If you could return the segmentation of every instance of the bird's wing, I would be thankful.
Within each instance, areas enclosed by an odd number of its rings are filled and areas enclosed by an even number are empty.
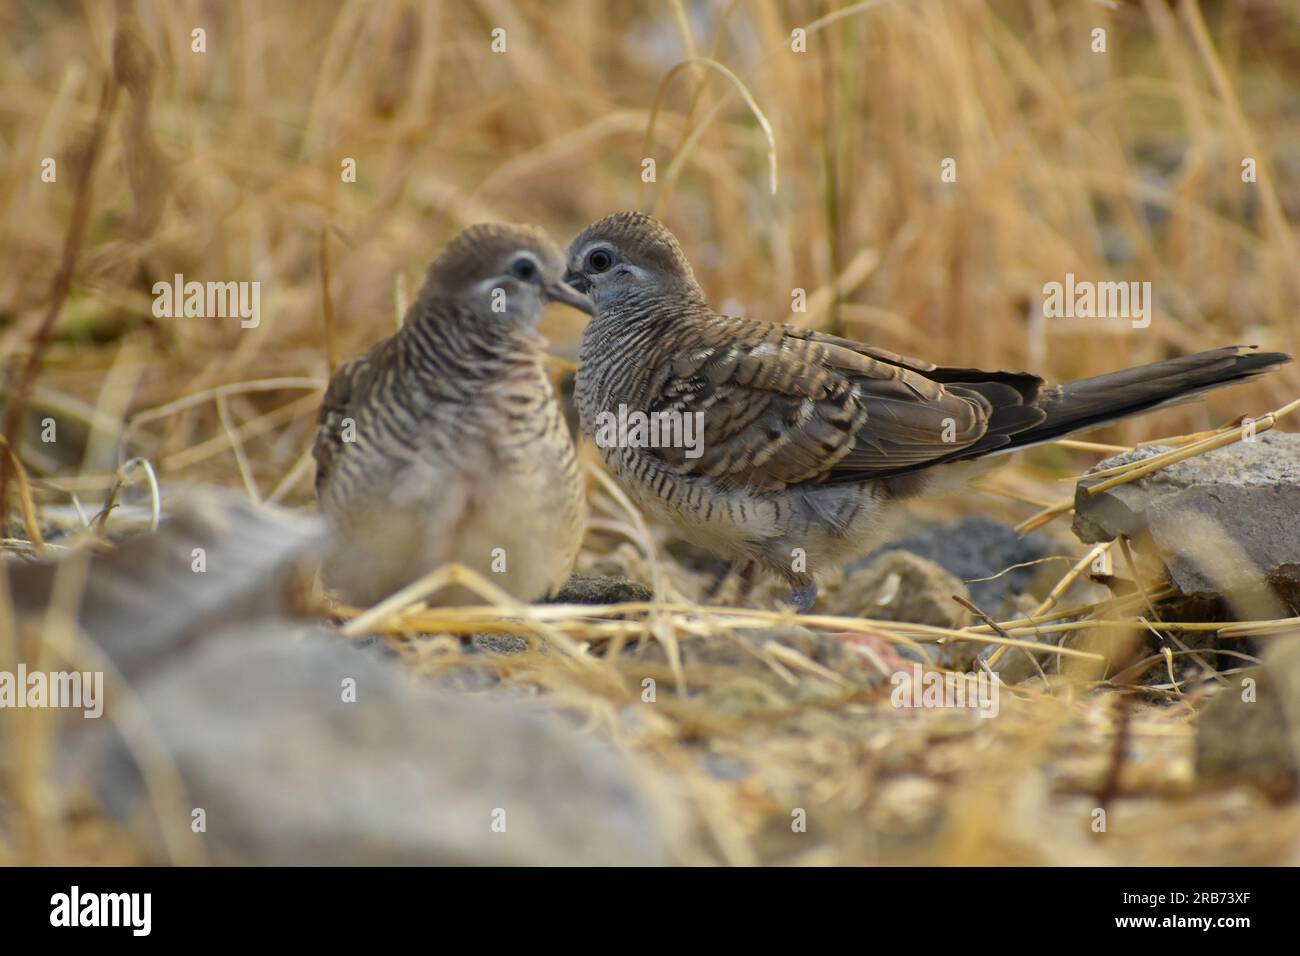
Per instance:
[[[327,387],[318,416],[318,429],[312,450],[316,465],[315,487],[319,490],[329,479],[344,448],[344,420],[355,415],[356,404],[367,392],[376,367],[376,354],[380,345],[350,360],[336,370]]]
[[[1042,420],[1044,414],[1031,404],[1042,382],[1034,376],[943,368],[831,336],[744,319],[716,316],[693,330],[684,347],[677,341],[673,360],[661,363],[648,381],[652,398],[644,410],[702,415],[702,442],[697,448],[660,446],[654,450],[679,473],[711,477],[725,485],[772,491],[799,484],[862,480],[902,474],[948,460],[984,454],[1011,441],[1009,436]]]

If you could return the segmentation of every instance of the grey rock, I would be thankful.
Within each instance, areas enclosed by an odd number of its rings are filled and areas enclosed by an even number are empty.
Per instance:
[[[285,616],[291,611],[290,585],[304,560],[318,549],[329,533],[322,520],[254,505],[243,494],[193,490],[183,493],[157,531],[124,539],[112,550],[91,554],[78,614],[79,625],[127,678],[134,680],[181,654],[211,631],[237,622]],[[8,564],[8,576],[19,616],[43,617],[61,564],[75,559],[65,555],[56,561]]]
[[[501,687],[502,683],[500,675],[492,668],[484,666],[469,666],[449,669],[429,678],[430,685],[436,689],[450,691],[460,694],[474,694]]]
[[[1270,792],[1283,796],[1292,794],[1300,780],[1300,628],[1294,634],[1271,638],[1275,642],[1265,656],[1265,666],[1229,678],[1231,684],[1216,694],[1199,714],[1196,744],[1196,769],[1199,777],[1216,782],[1251,782]],[[1246,679],[1254,680],[1254,699],[1243,699]]]
[[[1126,535],[1164,564],[1174,585],[1184,594],[1221,594],[1267,586],[1292,609],[1300,608],[1300,435],[1270,431],[1244,441],[1180,462],[1137,480],[1092,495],[1076,490],[1074,531],[1084,542],[1095,543]],[[1099,462],[1097,470],[1146,459],[1168,449],[1156,445]]]
[[[1048,670],[1051,655],[1039,654],[1018,648],[1010,648],[991,668],[1005,684],[1017,684],[1041,675]],[[987,661],[995,651],[996,647],[983,647],[978,656]],[[1019,639],[1038,644],[1048,643],[1039,638],[1031,635],[1020,635]],[[975,666],[973,662],[960,669],[974,670]]]
[[[203,491],[177,507],[158,532],[121,540],[113,550],[91,555],[78,621],[113,664],[103,720],[69,720],[61,729],[58,759],[65,786],[90,792],[160,860],[264,864],[660,864],[672,861],[671,802],[618,751],[520,699],[495,693],[468,697],[440,692],[408,675],[383,641],[358,648],[334,632],[291,624],[295,576],[327,533],[320,521],[255,507],[241,496]],[[22,618],[39,618],[50,601],[58,563],[10,566],[15,607]],[[442,676],[443,682],[482,691],[500,680],[491,666],[466,666]],[[498,635],[478,648],[506,654],[518,650],[510,635]],[[191,832],[191,813],[201,807],[207,830]],[[194,548],[203,548],[205,571],[194,570]],[[123,697],[116,675],[125,677],[134,693]],[[355,701],[344,700],[346,681],[355,681]]]
[[[1058,552],[1049,537],[1039,534],[1020,536],[1012,527],[982,516],[973,516],[956,523],[898,540],[854,563],[849,570],[866,566],[886,550],[904,550],[934,562],[967,584],[970,598],[980,608],[998,618],[1005,605],[1016,596],[1030,591],[1038,574],[1034,566],[1018,567],[1003,574],[1008,568],[1042,559]]]
[[[266,625],[246,633],[217,635],[136,690],[189,797],[179,824],[185,838],[201,840],[209,858],[218,863],[308,865],[378,864],[591,865],[664,864],[673,859],[663,794],[639,778],[622,753],[517,700],[431,694],[378,656],[347,645],[329,631]],[[109,729],[79,766],[88,769],[100,798],[124,821],[150,819],[135,762]],[[191,804],[206,811],[206,834],[189,835]],[[343,686],[355,681],[355,702],[344,701]],[[504,819],[504,833],[492,828]]]
[[[969,593],[965,584],[939,564],[905,550],[891,550],[881,553],[865,566],[846,572],[844,578],[833,587],[824,591],[820,601],[829,613],[923,624],[941,627],[961,627],[967,623],[970,615],[953,597],[958,596],[969,601]]]
[[[863,657],[852,650],[848,641],[832,634],[796,626],[770,628],[740,629],[733,634],[736,639],[713,636],[682,642],[679,649],[688,675],[694,670],[704,668],[732,668],[737,678],[753,684],[752,678],[771,682],[783,693],[790,692],[797,696],[805,690],[812,697],[824,691],[838,692],[821,678],[799,672],[800,689],[796,690],[778,679],[759,656],[764,645],[775,643],[791,649],[854,683],[873,684],[880,682],[880,674]],[[641,641],[625,652],[633,659],[667,667],[669,657],[659,641]]]
[[[1272,683],[1257,670],[1237,677],[1233,684],[1219,692],[1201,712],[1196,741],[1196,768],[1198,775],[1207,780],[1222,782],[1254,782],[1269,788],[1283,788],[1293,785],[1297,772],[1296,755],[1285,724],[1280,703],[1272,692]],[[1263,697],[1252,702],[1242,701],[1239,681],[1250,676],[1258,682]]]
[[[950,644],[934,643],[911,645],[900,644],[895,647],[895,651],[901,659],[909,663],[919,663],[926,666],[934,666],[940,664],[956,670],[970,670],[977,655],[980,645],[961,642],[954,642]]]
[[[714,753],[705,753],[699,759],[706,772],[715,779],[730,782],[743,780],[753,775],[754,770],[748,763],[734,756]]]

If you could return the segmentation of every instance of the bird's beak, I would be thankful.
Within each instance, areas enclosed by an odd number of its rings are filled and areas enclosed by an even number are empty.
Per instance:
[[[563,281],[549,284],[544,287],[544,293],[549,301],[562,303],[592,316],[596,316],[596,308],[591,299],[582,291],[574,287],[578,283],[570,284],[569,280],[573,273],[568,273]]]
[[[581,272],[569,268],[563,277],[563,281],[582,293],[589,293],[591,285],[589,278]]]

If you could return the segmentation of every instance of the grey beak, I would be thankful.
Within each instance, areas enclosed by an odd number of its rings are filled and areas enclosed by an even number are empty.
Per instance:
[[[570,269],[564,274],[563,281],[582,293],[589,293],[591,285],[589,278],[585,274]]]
[[[544,293],[549,301],[562,303],[592,316],[596,316],[596,309],[591,299],[583,292],[566,281],[555,283],[547,284],[544,288]],[[570,273],[564,278],[568,279],[574,274]]]

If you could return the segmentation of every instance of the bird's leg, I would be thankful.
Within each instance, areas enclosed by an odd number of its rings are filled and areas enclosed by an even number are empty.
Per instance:
[[[704,599],[709,602],[714,601],[722,591],[724,586],[733,575],[737,576],[738,580],[737,603],[743,603],[752,589],[757,569],[756,563],[748,559],[736,559],[715,574],[704,592]]]
[[[738,584],[737,601],[741,605],[747,602],[754,586],[759,568],[758,562],[750,559],[741,564]]]
[[[726,582],[737,569],[739,562],[732,561],[714,573],[709,583],[703,591],[703,597],[705,601],[711,602],[716,599]]]

